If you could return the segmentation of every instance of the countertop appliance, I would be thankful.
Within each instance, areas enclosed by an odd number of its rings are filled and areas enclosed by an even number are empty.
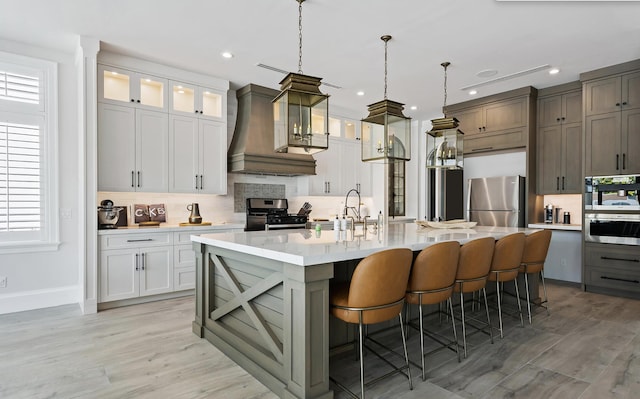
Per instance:
[[[120,213],[125,209],[122,207],[114,206],[112,201],[108,199],[104,199],[101,203],[99,207],[97,208],[99,229],[113,229],[117,228],[117,223],[119,219]]]
[[[639,196],[640,188],[640,175],[623,175],[619,176],[585,177],[585,195],[584,197],[586,210],[615,210],[636,211],[640,210]]]
[[[467,220],[474,221],[483,226],[525,227],[525,178],[521,176],[503,176],[499,177],[477,178],[468,180],[467,208]]]
[[[308,214],[288,214],[288,203],[287,199],[246,198],[246,220],[245,231],[254,231],[280,229],[304,229],[308,220]]]

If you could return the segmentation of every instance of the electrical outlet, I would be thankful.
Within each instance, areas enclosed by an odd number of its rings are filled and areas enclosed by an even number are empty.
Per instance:
[[[6,288],[7,286],[7,277],[5,276],[0,276],[0,288]]]

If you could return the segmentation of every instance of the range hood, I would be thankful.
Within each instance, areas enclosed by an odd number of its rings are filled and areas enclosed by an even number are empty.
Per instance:
[[[273,107],[272,100],[280,93],[275,90],[253,84],[249,84],[237,91],[238,106],[237,119],[234,134],[228,152],[228,171],[234,173],[243,173],[293,176],[298,175],[315,175],[316,161],[310,154],[298,154],[278,153],[274,152],[274,134]]]

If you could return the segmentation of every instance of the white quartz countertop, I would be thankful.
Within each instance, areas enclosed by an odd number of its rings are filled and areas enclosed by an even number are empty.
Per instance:
[[[582,231],[582,225],[578,224],[571,224],[543,223],[532,223],[527,225],[529,228],[542,229],[558,230],[573,231],[578,231],[578,232]]]
[[[412,223],[393,223],[376,232],[368,231],[364,234],[362,229],[357,229],[354,235],[350,230],[344,231],[323,230],[319,231],[303,229],[248,232],[225,232],[192,236],[192,241],[266,258],[303,266],[363,258],[380,250],[394,248],[408,248],[418,251],[433,243],[454,240],[463,243],[477,238],[488,237],[499,238],[508,234],[521,231],[528,233],[537,229],[477,226],[472,229],[439,229],[423,228]]]
[[[137,233],[143,233],[178,231],[195,231],[195,232],[203,230],[220,230],[222,231],[227,230],[244,229],[244,224],[232,223],[214,223],[210,225],[191,225],[185,226],[162,224],[159,226],[145,227],[133,226],[119,227],[116,229],[108,229],[98,230],[98,235],[124,234]]]

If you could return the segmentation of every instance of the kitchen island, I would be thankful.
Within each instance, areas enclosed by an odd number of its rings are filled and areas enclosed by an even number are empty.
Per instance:
[[[409,248],[415,252],[437,242],[456,240],[462,243],[487,236],[497,238],[517,231],[532,232],[536,229],[496,227],[478,227],[471,229],[424,229],[412,223],[388,224],[377,231],[289,230],[217,233],[191,237],[197,260],[196,281],[196,309],[193,332],[201,338],[205,338],[282,398],[333,398],[333,393],[329,386],[329,280],[362,258],[379,251],[392,248]]]

